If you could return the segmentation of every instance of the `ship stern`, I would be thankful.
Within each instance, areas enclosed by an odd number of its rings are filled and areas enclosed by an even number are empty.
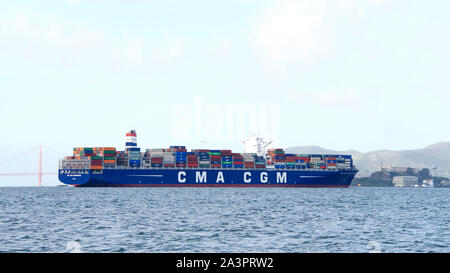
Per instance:
[[[86,184],[90,181],[91,177],[91,170],[68,169],[67,169],[59,169],[58,175],[59,181],[63,183],[68,185],[79,186]]]

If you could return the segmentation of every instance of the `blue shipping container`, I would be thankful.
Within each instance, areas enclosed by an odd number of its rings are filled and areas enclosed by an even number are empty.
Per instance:
[[[170,146],[170,149],[184,149],[187,147],[183,146]]]

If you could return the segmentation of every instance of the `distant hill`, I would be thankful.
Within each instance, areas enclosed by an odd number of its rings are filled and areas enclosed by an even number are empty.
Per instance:
[[[381,163],[384,166],[392,166],[422,168],[430,168],[434,165],[443,173],[450,172],[450,142],[440,142],[426,147],[422,149],[397,151],[387,150],[381,150],[364,153],[352,150],[348,151],[337,151],[323,148],[316,146],[300,146],[287,148],[286,151],[290,153],[307,153],[330,154],[350,154],[354,157],[355,164],[360,171],[358,174],[359,177],[363,176],[367,176],[371,173],[380,169]]]
[[[293,153],[300,154],[304,153],[319,154],[353,154],[351,155],[361,154],[360,152],[353,150],[343,151],[339,151],[327,149],[317,146],[297,146],[295,147],[291,147],[286,149],[289,153]]]

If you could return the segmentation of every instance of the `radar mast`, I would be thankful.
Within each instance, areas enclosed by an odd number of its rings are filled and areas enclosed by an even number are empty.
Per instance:
[[[241,141],[244,145],[244,153],[254,153],[258,155],[259,156],[265,156],[267,153],[268,146],[274,141],[272,140],[264,140],[266,139],[260,137],[253,134],[246,139],[242,141]]]

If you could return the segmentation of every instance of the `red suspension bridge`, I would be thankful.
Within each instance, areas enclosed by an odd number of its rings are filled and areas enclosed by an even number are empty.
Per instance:
[[[0,173],[0,176],[37,176],[38,180],[38,186],[42,186],[42,176],[45,175],[57,175],[57,173],[55,172],[42,172],[42,152],[43,148],[46,150],[54,152],[59,154],[63,154],[63,153],[41,145],[34,147],[27,151],[7,160],[0,162],[0,166],[16,160],[23,157],[28,154],[32,152],[37,150],[39,151],[38,164],[38,168],[37,172],[33,172],[13,173]]]

